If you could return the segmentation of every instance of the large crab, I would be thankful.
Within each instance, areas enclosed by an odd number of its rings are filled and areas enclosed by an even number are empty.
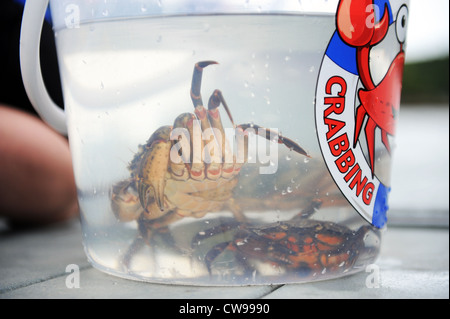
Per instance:
[[[205,264],[210,274],[219,274],[222,265],[235,261],[233,277],[241,275],[245,278],[251,278],[255,276],[259,269],[264,269],[264,265],[277,269],[277,275],[283,274],[287,276],[304,277],[319,279],[338,273],[342,274],[351,273],[359,258],[365,253],[372,256],[379,248],[379,230],[369,225],[363,225],[357,230],[352,230],[345,226],[329,221],[309,219],[322,204],[322,200],[313,200],[309,206],[289,220],[262,225],[252,225],[231,221],[200,232],[192,239],[192,247],[199,249],[203,245],[207,245],[207,241],[215,237],[222,237],[227,232],[232,232],[231,239],[216,243],[206,251],[204,259]],[[372,232],[378,242],[366,245],[366,237]]]
[[[232,212],[236,220],[244,223],[245,217],[240,206],[233,198],[233,191],[237,185],[239,172],[247,160],[248,132],[253,131],[267,139],[284,145],[292,151],[308,156],[306,152],[294,141],[268,129],[252,124],[235,125],[229,109],[220,90],[215,90],[208,101],[208,110],[204,106],[200,92],[203,69],[209,65],[218,63],[214,61],[205,61],[195,64],[190,93],[195,109],[194,114],[186,113],[179,115],[175,120],[173,126],[162,126],[153,133],[145,145],[141,146],[128,167],[131,173],[130,178],[120,182],[113,186],[111,198],[112,208],[119,220],[123,222],[137,220],[139,235],[129,249],[122,263],[127,265],[135,251],[144,243],[150,244],[155,233],[168,235],[166,240],[172,240],[167,226],[184,217],[203,217],[206,213],[228,210]],[[233,155],[225,138],[225,134],[218,107],[223,106],[236,131],[237,153]],[[210,138],[205,141],[204,137],[207,133]],[[196,146],[200,151],[195,151]]]

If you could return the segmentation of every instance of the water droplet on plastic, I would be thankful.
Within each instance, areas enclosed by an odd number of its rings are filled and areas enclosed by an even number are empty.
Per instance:
[[[141,8],[141,12],[143,13],[147,12],[147,8],[145,4],[142,4]]]
[[[157,3],[159,7],[162,7],[162,0],[158,0]]]
[[[102,81],[100,84],[100,89],[103,90],[104,88],[104,84]]]
[[[289,161],[293,158],[292,157],[291,155],[286,155],[286,160]]]
[[[290,193],[294,192],[293,191],[292,187],[288,186],[287,188],[287,192]]]
[[[305,157],[303,160],[304,163],[307,163],[311,160],[307,157]]]
[[[289,56],[285,56],[284,60],[287,62],[291,60],[291,57]]]
[[[109,15],[109,11],[106,9],[102,11],[102,15],[106,17]]]
[[[283,196],[287,194],[287,191],[286,190],[282,190],[281,194],[283,195]]]
[[[245,81],[244,83],[244,87],[247,88],[249,87],[249,85],[248,81]]]
[[[310,74],[311,73],[315,71],[315,66],[311,66],[309,70]]]

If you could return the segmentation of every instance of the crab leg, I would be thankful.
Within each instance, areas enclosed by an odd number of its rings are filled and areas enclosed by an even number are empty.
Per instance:
[[[225,178],[231,178],[235,176],[235,160],[231,149],[226,136],[223,126],[220,114],[218,107],[221,105],[223,106],[233,126],[235,126],[232,116],[227,104],[224,99],[221,91],[216,89],[211,96],[208,103],[208,117],[212,127],[220,134],[217,135],[220,135],[215,141],[220,149],[221,162],[223,162],[221,175]],[[220,138],[220,141],[216,140]]]
[[[244,131],[249,128],[253,128],[257,134],[267,139],[267,140],[276,142],[280,144],[283,144],[290,149],[300,154],[310,157],[307,153],[299,144],[288,138],[283,136],[275,131],[265,128],[255,124],[242,124],[240,125],[236,126]]]
[[[190,169],[190,163],[195,163],[192,170],[199,173],[197,174],[192,174],[194,179],[204,180],[204,167],[203,162],[192,157],[199,152],[192,150],[194,146],[191,142],[191,140],[194,136],[193,126],[195,115],[188,113],[184,113],[175,118],[173,129],[171,133],[171,138],[175,143],[171,151],[170,159],[170,166],[173,178],[176,180],[186,181],[189,177]],[[203,149],[203,141],[199,138],[200,146],[200,150]],[[171,152],[176,152],[179,154],[174,154]]]
[[[201,124],[202,131],[204,131],[209,128],[210,128],[210,124],[207,117],[207,111],[204,106],[200,90],[201,86],[203,72],[203,68],[204,68],[212,64],[219,64],[214,61],[202,61],[204,62],[199,62],[195,65],[193,75],[191,86],[191,98],[194,105],[195,111],[194,111],[197,117]]]
[[[205,158],[207,163],[206,172],[206,177],[212,180],[216,180],[222,176],[226,178],[233,169],[233,165],[232,160],[224,161],[224,159],[229,159],[230,150],[227,146],[225,135],[218,108],[222,102],[229,117],[233,121],[228,108],[223,98],[222,94],[219,90],[215,90],[208,102],[208,111],[204,107],[200,92],[203,68],[212,64],[218,64],[214,61],[199,62],[195,65],[191,89],[191,96],[195,109],[195,113],[201,124],[202,134],[206,140],[204,150]],[[221,165],[225,162],[228,162],[224,165]]]

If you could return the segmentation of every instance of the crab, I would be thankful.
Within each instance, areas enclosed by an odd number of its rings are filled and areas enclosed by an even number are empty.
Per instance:
[[[247,124],[235,125],[229,108],[220,90],[215,90],[208,101],[208,110],[204,107],[200,91],[203,71],[204,67],[218,63],[214,61],[203,61],[195,64],[191,86],[190,95],[195,108],[194,113],[183,113],[175,119],[173,126],[163,126],[156,130],[135,156],[129,165],[130,177],[113,185],[111,199],[112,210],[121,222],[137,221],[139,234],[128,250],[122,263],[128,265],[135,251],[144,243],[151,246],[153,237],[157,234],[165,236],[167,241],[171,242],[169,225],[185,217],[201,218],[207,213],[227,210],[232,212],[235,219],[244,223],[246,219],[241,208],[232,195],[238,182],[240,170],[247,161],[249,130],[269,140],[282,144],[288,149],[308,157],[307,152],[294,141],[275,132],[255,124]],[[224,108],[236,132],[237,153],[233,154],[226,138],[219,110],[220,104]]]
[[[382,81],[378,84],[374,83],[370,68],[370,50],[384,39],[388,32],[389,26],[389,13],[388,4],[384,5],[382,17],[378,23],[373,25],[366,22],[373,13],[368,9],[375,6],[372,0],[340,0],[337,16],[337,23],[339,35],[347,45],[356,48],[357,67],[363,87],[359,90],[358,95],[361,104],[357,107],[354,139],[353,144],[356,148],[362,129],[365,132],[372,176],[375,170],[375,134],[377,127],[381,132],[381,139],[388,152],[391,152],[389,136],[395,136],[395,128],[400,105],[401,86],[405,60],[404,43],[405,39],[397,34],[397,38],[400,43],[400,50],[394,59]],[[405,15],[402,19],[396,21],[404,26],[405,22]],[[365,14],[353,14],[349,12],[365,12]]]
[[[200,232],[192,239],[192,247],[199,247],[208,239],[230,231],[234,232],[231,239],[214,245],[205,253],[204,262],[211,276],[216,267],[220,269],[220,262],[230,261],[229,257],[224,256],[231,254],[241,269],[243,276],[255,276],[257,268],[264,264],[268,264],[284,273],[289,272],[301,276],[314,276],[318,278],[326,273],[347,273],[352,269],[362,253],[371,249],[379,249],[375,247],[366,247],[365,240],[367,234],[372,231],[378,239],[380,237],[379,230],[368,225],[364,225],[355,231],[343,225],[328,221],[309,219],[322,204],[322,200],[314,200],[308,207],[289,220],[263,225],[250,225],[233,221]]]

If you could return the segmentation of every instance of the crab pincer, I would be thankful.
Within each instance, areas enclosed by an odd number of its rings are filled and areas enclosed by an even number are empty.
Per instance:
[[[154,132],[144,147],[146,149],[143,153],[138,171],[138,191],[140,203],[145,211],[149,213],[148,204],[148,192],[150,190],[159,211],[164,211],[164,199],[165,177],[169,162],[170,149],[172,145],[170,138],[171,126],[163,126]]]

